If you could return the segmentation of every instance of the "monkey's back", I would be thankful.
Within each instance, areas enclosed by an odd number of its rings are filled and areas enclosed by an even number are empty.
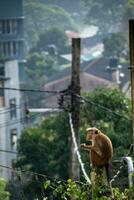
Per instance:
[[[106,166],[110,162],[112,158],[113,152],[112,144],[110,140],[107,136],[102,133],[100,134],[98,134],[95,140],[95,144],[93,145],[95,145],[93,150],[91,150],[91,161],[94,166]],[[100,153],[97,153],[98,152]]]

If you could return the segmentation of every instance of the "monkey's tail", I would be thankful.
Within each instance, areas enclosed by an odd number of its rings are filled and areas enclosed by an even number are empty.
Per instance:
[[[110,164],[108,163],[105,167],[107,179],[108,183],[110,182]]]
[[[107,179],[108,184],[110,191],[112,199],[114,199],[114,196],[112,188],[110,181],[110,173],[111,165],[108,163],[105,167]]]

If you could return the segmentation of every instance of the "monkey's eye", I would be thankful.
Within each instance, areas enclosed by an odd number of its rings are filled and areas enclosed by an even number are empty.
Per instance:
[[[98,134],[98,131],[95,131],[95,134]]]

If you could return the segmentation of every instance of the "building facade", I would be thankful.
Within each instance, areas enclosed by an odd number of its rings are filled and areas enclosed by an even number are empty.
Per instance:
[[[23,21],[24,21],[22,0],[0,0],[0,87],[9,88],[19,88],[21,82],[24,78],[24,62],[25,64],[24,55],[24,49],[23,26]],[[15,157],[16,159],[16,154],[11,152],[15,152],[16,150],[17,141],[20,136],[22,128],[22,123],[21,108],[23,108],[21,95],[19,91],[0,89],[0,159],[0,165],[12,167]],[[11,171],[5,169],[1,167],[0,170],[0,177],[6,178],[8,180],[11,176]]]

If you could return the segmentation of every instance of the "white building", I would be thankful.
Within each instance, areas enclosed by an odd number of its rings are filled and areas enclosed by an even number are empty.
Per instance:
[[[1,89],[0,104],[0,159],[0,165],[5,166],[12,167],[15,157],[16,159],[16,154],[14,153],[16,150],[17,141],[20,136],[22,128],[22,122],[21,110],[22,112],[24,106],[21,101],[21,96],[20,91],[16,90]],[[5,62],[5,79],[3,82],[3,84],[1,80],[1,86],[5,88],[19,88],[19,69],[17,60],[12,60],[14,61],[9,61]],[[11,171],[5,168],[0,167],[0,177],[2,177],[8,179],[11,177]]]

